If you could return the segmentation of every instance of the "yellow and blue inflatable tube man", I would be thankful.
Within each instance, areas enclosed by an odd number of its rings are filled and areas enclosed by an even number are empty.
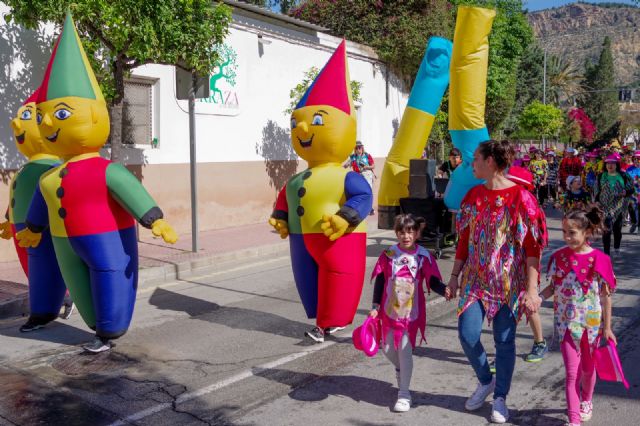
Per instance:
[[[409,172],[409,163],[411,159],[420,158],[430,133],[444,93],[449,83],[449,70],[452,47],[451,41],[440,37],[433,37],[429,40],[405,110],[394,142],[386,160],[382,175],[378,200],[379,206],[399,206],[399,199],[408,196]]]
[[[450,77],[449,114],[449,128],[453,145],[461,151],[462,163],[454,170],[445,195],[445,203],[451,210],[458,210],[463,198],[470,189],[483,181],[474,178],[471,165],[474,152],[481,142],[489,140],[489,134],[484,120],[489,47],[488,37],[496,14],[495,10],[473,7],[459,6],[454,38]]]

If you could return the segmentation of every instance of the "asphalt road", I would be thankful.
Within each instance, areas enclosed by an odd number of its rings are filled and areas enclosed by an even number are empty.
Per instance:
[[[352,348],[349,328],[322,344],[311,344],[302,335],[313,324],[305,318],[294,287],[288,257],[247,263],[232,270],[173,283],[140,292],[132,327],[110,354],[85,355],[78,346],[93,338],[77,315],[33,333],[21,334],[16,331],[23,319],[0,321],[0,425],[190,425],[215,424],[262,425],[372,425],[403,424],[438,425],[487,425],[491,403],[472,413],[464,412],[464,401],[475,387],[475,380],[458,343],[453,305],[429,296],[427,344],[415,349],[412,385],[413,407],[409,413],[398,414],[391,411],[396,395],[394,370],[382,355],[370,359]],[[615,262],[620,288],[614,296],[614,320],[625,370],[632,387],[628,392],[619,383],[597,383],[592,424],[637,425],[640,418],[640,368],[640,236],[624,236],[622,257]],[[561,425],[565,421],[564,370],[557,347],[541,364],[526,364],[519,357],[508,403],[512,413],[511,425]],[[521,323],[517,340],[519,356],[527,353],[531,345],[531,334],[527,324]],[[382,237],[369,241],[369,270],[382,248],[393,242]],[[371,286],[366,285],[356,323],[360,323],[370,304]],[[552,339],[550,303],[543,310],[543,323],[547,336]],[[552,247],[560,246],[558,220],[550,220]],[[482,336],[486,348],[493,353],[492,335],[488,331]],[[441,269],[447,274],[451,260],[441,261]]]

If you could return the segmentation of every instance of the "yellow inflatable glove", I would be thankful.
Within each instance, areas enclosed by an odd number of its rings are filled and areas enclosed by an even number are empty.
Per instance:
[[[163,240],[168,243],[173,244],[177,242],[178,238],[177,234],[170,224],[163,219],[158,219],[151,224],[151,229],[154,236],[158,237],[162,237]]]
[[[275,219],[273,217],[269,219],[268,223],[279,233],[281,238],[284,239],[288,238],[289,233],[288,222],[284,220],[279,219]]]
[[[0,223],[0,238],[9,240],[12,236],[10,223],[11,222],[8,221]]]
[[[26,228],[16,234],[16,238],[20,247],[29,248],[34,248],[39,245],[42,238],[42,234],[33,232],[27,228]]]
[[[321,227],[324,235],[328,237],[330,241],[334,241],[343,236],[349,227],[349,223],[345,219],[338,215],[323,215]]]

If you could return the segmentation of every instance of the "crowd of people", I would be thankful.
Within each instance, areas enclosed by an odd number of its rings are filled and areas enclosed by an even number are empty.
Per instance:
[[[625,224],[630,224],[629,233],[635,233],[638,229],[638,198],[640,194],[640,152],[624,148],[619,152],[613,149],[602,149],[587,151],[570,147],[558,152],[552,146],[544,150],[532,145],[526,153],[516,147],[516,158],[512,164],[529,170],[533,177],[532,191],[541,206],[559,209],[566,213],[576,208],[589,208],[597,205],[604,211],[606,230],[602,234],[604,250],[605,254],[611,254],[611,239],[613,235],[613,253],[618,255],[622,239],[622,229]]]

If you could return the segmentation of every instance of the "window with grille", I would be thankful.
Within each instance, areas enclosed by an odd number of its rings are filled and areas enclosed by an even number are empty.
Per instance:
[[[122,139],[124,144],[139,145],[151,145],[153,137],[153,115],[152,104],[153,82],[148,82],[136,80],[134,81],[125,81],[125,90],[123,104],[123,130]]]

